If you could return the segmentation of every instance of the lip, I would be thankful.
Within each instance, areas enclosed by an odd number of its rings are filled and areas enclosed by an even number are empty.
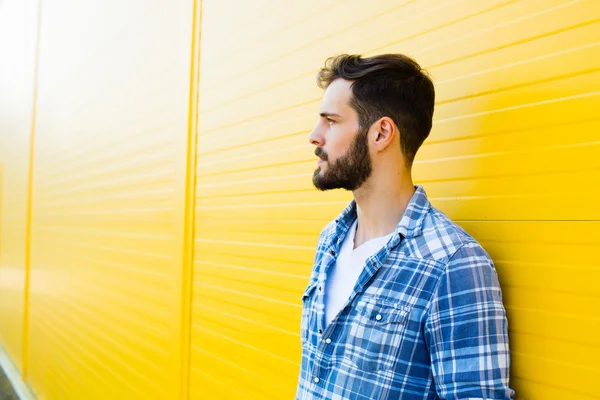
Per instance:
[[[318,157],[317,164],[318,165],[319,165],[325,162],[323,159],[319,158]]]

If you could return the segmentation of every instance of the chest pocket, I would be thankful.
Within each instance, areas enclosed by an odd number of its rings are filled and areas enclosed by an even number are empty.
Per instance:
[[[314,305],[316,288],[318,284],[318,280],[314,280],[309,283],[302,297],[302,308],[301,327],[300,331],[301,343],[304,344],[307,342],[309,336],[310,328],[313,325],[310,319],[315,317],[311,314],[314,314]]]
[[[351,360],[361,371],[368,372],[391,369],[394,367],[406,329],[410,307],[400,304],[375,298],[364,298],[357,303],[355,317],[352,321],[348,335],[345,356]]]

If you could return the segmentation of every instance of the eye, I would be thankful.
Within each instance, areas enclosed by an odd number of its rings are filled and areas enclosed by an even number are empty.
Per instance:
[[[328,117],[326,119],[328,124],[331,124],[335,122],[334,120]]]

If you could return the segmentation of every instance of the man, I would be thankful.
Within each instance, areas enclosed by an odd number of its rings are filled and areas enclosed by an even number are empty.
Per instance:
[[[366,58],[353,55],[342,55],[329,60],[318,75],[319,87],[326,89],[320,110],[320,119],[309,138],[318,157],[313,183],[319,190],[344,189],[352,191],[354,199],[321,233],[312,274],[303,297],[301,336],[303,352],[296,399],[404,399],[512,399],[515,392],[509,388],[509,353],[506,316],[496,272],[489,256],[473,238],[430,204],[422,187],[412,185],[411,168],[416,152],[431,131],[434,103],[434,88],[432,82],[415,61],[403,55],[390,54]]]

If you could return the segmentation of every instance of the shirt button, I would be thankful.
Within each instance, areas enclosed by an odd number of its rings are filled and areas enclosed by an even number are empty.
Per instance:
[[[323,291],[322,290],[322,286],[319,286],[318,289],[319,292]]]
[[[315,383],[317,383],[321,380],[317,377],[315,377],[314,380]]]
[[[318,333],[321,334],[323,333],[323,330],[322,329],[318,329]]]
[[[330,253],[332,256],[335,256],[336,252],[335,254],[335,250],[331,250]]]
[[[378,321],[382,319],[382,316],[379,314],[375,317],[377,321],[378,319]]]
[[[328,344],[330,344],[332,342],[331,338],[328,338],[324,341]]]

